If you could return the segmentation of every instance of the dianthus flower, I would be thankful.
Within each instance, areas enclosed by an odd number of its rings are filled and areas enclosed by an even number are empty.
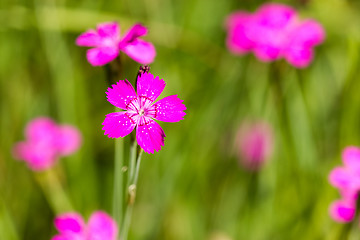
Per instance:
[[[352,221],[355,215],[356,209],[356,204],[358,200],[358,196],[360,189],[360,149],[353,146],[345,148],[342,154],[342,158],[344,165],[343,167],[335,167],[331,172],[329,176],[329,181],[332,185],[338,189],[341,195],[341,199],[336,201],[331,204],[330,209],[330,214],[332,218],[336,221],[341,222],[348,222]]]
[[[70,125],[57,125],[52,119],[44,117],[38,117],[27,124],[25,131],[26,140],[21,142],[16,143],[13,149],[14,156],[18,159],[23,160],[27,163],[28,167],[35,171],[39,171],[47,169],[53,166],[59,157],[71,155],[73,153],[81,146],[81,134],[76,128]]]
[[[98,24],[96,30],[91,29],[82,34],[76,39],[76,43],[78,46],[93,47],[92,49],[87,50],[87,58],[90,64],[94,66],[102,66],[112,61],[119,55],[120,51],[124,52],[130,57],[141,64],[149,64],[153,61],[156,54],[154,46],[150,43],[138,38],[145,35],[148,33],[148,29],[140,24],[136,24],[122,37],[120,37],[120,28],[117,22],[106,23]]]
[[[237,152],[241,165],[248,170],[253,171],[261,170],[260,169],[270,157],[272,153],[273,149],[273,135],[271,127],[267,123],[258,121],[260,122],[253,122],[255,123],[244,122],[240,127],[237,134],[237,143],[236,141]]]
[[[154,150],[159,151],[164,144],[165,135],[163,130],[155,120],[170,122],[177,122],[183,119],[186,114],[184,111],[186,108],[182,100],[175,95],[168,96],[156,102],[155,101],[162,92],[166,84],[161,78],[155,77],[150,73],[145,72],[137,77],[137,94],[131,84],[128,80],[121,80],[109,87],[106,93],[108,101],[115,106],[125,111],[111,113],[106,115],[103,125],[103,129],[108,137],[113,138],[123,137],[131,133],[136,126],[136,138],[138,143],[143,150],[148,153],[154,153]]]
[[[82,217],[82,216],[77,213],[67,213],[57,216],[54,222],[56,228],[60,233],[52,238],[52,240],[116,240],[118,233],[118,229],[115,221],[106,213],[101,211],[97,211],[92,214],[87,224],[86,225]]]
[[[314,20],[307,19],[303,20],[299,19],[298,15],[294,9],[285,5],[274,3],[263,4],[254,14],[242,11],[235,12],[228,17],[226,21],[226,26],[228,33],[226,43],[229,50],[235,54],[244,54],[253,51],[256,57],[260,60],[266,62],[273,61],[284,57],[289,63],[296,67],[301,68],[308,66],[311,62],[313,58],[313,47],[322,43],[325,38],[325,33],[321,25]]]

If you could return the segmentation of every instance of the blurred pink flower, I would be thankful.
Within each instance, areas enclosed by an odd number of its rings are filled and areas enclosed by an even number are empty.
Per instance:
[[[268,124],[264,122],[256,122],[254,123],[244,122],[241,126],[237,134],[237,139],[236,143],[237,147],[237,153],[240,160],[241,165],[245,168],[251,171],[255,171],[259,170],[270,157],[272,153],[273,149],[273,144],[274,140],[272,130]]]
[[[353,220],[355,215],[356,209],[356,205],[355,203],[344,200],[338,200],[336,201],[335,201],[331,204],[329,212],[330,212],[330,215],[335,221],[340,222],[349,222]]]
[[[342,158],[344,165],[343,167],[336,167],[330,172],[329,176],[329,180],[330,184],[337,188],[341,195],[341,200],[335,201],[330,207],[330,214],[332,218],[336,221],[341,222],[347,222],[352,221],[355,214],[356,207],[356,203],[358,198],[358,194],[360,190],[360,149],[354,146],[350,146],[345,148],[342,154]]]
[[[116,223],[109,215],[104,212],[100,211],[95,211],[91,216],[87,224],[86,225],[82,217],[82,216],[77,213],[67,213],[57,216],[54,222],[56,228],[60,233],[52,238],[52,240],[116,240],[118,233],[118,228]]]
[[[256,57],[260,60],[266,62],[277,60],[283,57],[291,64],[296,67],[301,68],[308,66],[311,62],[313,58],[313,47],[322,43],[325,38],[325,33],[321,25],[313,20],[300,20],[296,12],[293,8],[282,4],[272,3],[268,3],[263,5],[253,14],[241,11],[230,14],[226,20],[226,26],[228,33],[226,43],[230,51],[235,54],[244,54],[253,51]]]
[[[75,152],[81,146],[81,134],[75,127],[68,125],[57,125],[52,119],[44,117],[38,117],[27,124],[25,131],[26,140],[15,144],[13,151],[15,158],[25,161],[28,165],[28,167],[35,171],[39,171],[47,169],[53,166],[59,157],[69,155]]]
[[[151,73],[144,73],[138,76],[137,83],[137,94],[129,81],[125,80],[120,80],[117,84],[113,84],[106,92],[108,101],[115,106],[126,111],[110,113],[106,115],[103,125],[103,129],[108,137],[115,138],[124,137],[132,132],[136,126],[136,138],[138,143],[143,150],[148,153],[154,153],[154,150],[159,151],[164,144],[165,134],[160,126],[154,119],[167,122],[177,122],[183,119],[186,114],[183,110],[187,110],[182,100],[175,95],[168,96],[154,103],[157,98],[162,92],[166,85],[164,81],[158,77],[154,77]]]
[[[120,34],[120,28],[117,22],[110,22],[108,23],[103,23],[98,25],[96,30],[91,29],[82,34],[76,39],[76,43],[78,46],[93,47],[87,51],[87,58],[90,64],[94,66],[102,66],[112,61],[118,56],[120,51],[122,51],[130,57],[141,64],[148,64],[154,61],[156,53],[154,46],[150,43],[138,38],[147,34],[147,28],[139,24],[135,24],[121,39]]]

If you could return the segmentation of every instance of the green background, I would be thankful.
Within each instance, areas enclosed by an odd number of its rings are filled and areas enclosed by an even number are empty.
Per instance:
[[[353,0],[332,0],[284,1],[297,9],[302,17],[317,19],[326,29],[326,41],[316,49],[315,60],[307,69],[297,70],[282,60],[272,64],[259,62],[253,55],[234,56],[225,48],[224,20],[229,13],[241,9],[253,11],[266,1],[254,0],[187,0],[65,1],[2,0],[0,10],[0,240],[30,239],[50,239],[56,232],[53,223],[55,213],[41,188],[42,175],[29,170],[23,162],[14,160],[11,154],[13,143],[24,139],[23,130],[29,120],[39,116],[50,116],[60,123],[70,123],[79,127],[83,134],[83,146],[75,155],[61,159],[54,169],[72,203],[74,209],[87,219],[93,211],[100,209],[112,213],[114,154],[114,141],[104,136],[101,124],[106,114],[114,110],[104,94],[107,88],[105,68],[91,66],[85,59],[86,48],[77,47],[74,43],[79,34],[101,22],[117,20],[123,32],[138,21],[149,27],[149,34],[145,38],[156,46],[157,56],[150,71],[167,82],[163,96],[178,94],[187,106],[185,120],[178,123],[160,123],[166,133],[165,144],[161,151],[152,155],[144,154],[139,178],[138,191],[129,239],[166,240],[211,240],[244,239],[248,240],[267,239],[340,239],[344,226],[333,221],[328,214],[328,205],[340,196],[328,182],[328,174],[334,166],[341,164],[341,150],[348,145],[360,145],[360,96],[359,92],[360,2]],[[240,167],[234,149],[236,132],[243,121],[248,119],[263,119],[272,125],[275,137],[274,153],[265,167],[256,174],[247,172]],[[123,78],[134,82],[139,64],[123,54]],[[350,240],[360,236],[360,230],[355,226],[350,234]]]

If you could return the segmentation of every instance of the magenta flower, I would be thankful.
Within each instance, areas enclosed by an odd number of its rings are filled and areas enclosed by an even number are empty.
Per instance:
[[[47,169],[53,166],[59,157],[71,155],[73,153],[81,146],[81,134],[75,127],[68,125],[57,125],[52,119],[44,117],[38,117],[27,124],[25,131],[26,140],[15,144],[13,151],[15,158],[23,160],[27,163],[28,167],[35,171],[39,171]]]
[[[273,141],[274,143],[273,134],[271,128],[267,123],[263,122],[257,122],[253,123],[245,122],[241,126],[238,132],[236,145],[238,157],[239,157],[241,165],[248,170],[253,171],[259,170],[270,157],[273,151]]]
[[[157,98],[162,92],[166,84],[163,80],[158,77],[154,77],[151,73],[142,73],[137,79],[137,94],[128,80],[121,80],[116,84],[112,85],[106,92],[108,101],[115,106],[125,111],[111,113],[107,115],[103,123],[103,129],[108,137],[115,138],[124,137],[132,132],[136,126],[136,138],[138,143],[143,150],[148,153],[154,153],[154,150],[159,151],[164,144],[165,134],[160,126],[154,119],[167,122],[177,122],[183,119],[186,114],[183,110],[187,110],[182,100],[175,95],[168,96],[154,103]]]
[[[329,181],[332,185],[338,189],[341,195],[341,199],[334,202],[330,207],[330,215],[335,221],[342,222],[348,222],[352,221],[355,215],[356,203],[358,198],[358,194],[360,190],[360,149],[353,146],[349,146],[343,151],[342,158],[344,165],[343,167],[335,167],[331,172],[329,176]]]
[[[78,46],[93,47],[87,51],[87,58],[90,64],[94,66],[102,66],[114,60],[119,54],[121,50],[130,57],[141,64],[148,64],[153,62],[156,54],[154,46],[150,43],[138,38],[147,35],[148,29],[140,24],[136,24],[122,37],[120,37],[120,28],[117,22],[111,22],[109,23],[103,23],[98,25],[96,30],[91,29],[82,34],[76,39],[76,43]]]
[[[313,48],[323,42],[325,38],[325,33],[321,25],[313,20],[300,20],[295,10],[288,6],[275,3],[270,3],[262,5],[254,14],[240,11],[229,15],[226,21],[226,26],[228,33],[226,43],[229,50],[234,54],[244,54],[253,51],[256,57],[260,60],[266,62],[277,60],[284,57],[289,63],[296,67],[301,68],[308,66],[311,62],[313,58]]]
[[[53,237],[52,240],[116,240],[118,233],[118,229],[115,221],[106,213],[101,211],[97,211],[92,214],[87,224],[86,225],[82,217],[82,216],[77,213],[66,213],[59,216],[55,219],[54,223],[56,228],[59,232],[59,234]]]

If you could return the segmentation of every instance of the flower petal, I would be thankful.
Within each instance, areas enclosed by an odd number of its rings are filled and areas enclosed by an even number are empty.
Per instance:
[[[108,37],[115,38],[115,39],[120,37],[120,28],[118,23],[116,22],[109,22],[105,23],[102,23],[97,25],[97,31],[100,37]]]
[[[80,146],[82,141],[81,134],[78,129],[72,126],[68,125],[63,125],[59,127],[59,129],[57,141],[57,149],[59,153],[59,154],[64,156],[69,155],[75,152]]]
[[[81,34],[76,40],[76,45],[80,46],[91,47],[95,47],[100,45],[101,41],[100,37],[96,31],[91,29]]]
[[[266,3],[261,6],[255,13],[258,19],[259,24],[263,25],[264,27],[276,29],[282,29],[287,26],[289,22],[297,16],[296,10],[286,5],[277,3]]]
[[[108,88],[106,93],[107,97],[107,100],[113,105],[121,109],[126,110],[128,105],[133,99],[137,98],[137,96],[133,87],[129,81],[127,80],[119,80],[117,83]]]
[[[280,46],[273,45],[273,43],[268,42],[270,43],[260,44],[260,43],[255,46],[254,49],[254,53],[256,57],[260,60],[264,62],[268,62],[276,60],[280,58],[281,56],[281,50],[282,50]]]
[[[56,134],[58,130],[56,123],[51,119],[46,117],[38,117],[29,122],[25,130],[25,135],[28,141],[52,141],[54,134]]]
[[[13,149],[13,153],[16,158],[23,160],[27,163],[28,167],[34,171],[40,171],[45,170],[53,166],[57,159],[57,152],[52,143],[47,141],[35,141],[33,142],[21,142],[15,145]]]
[[[284,53],[284,56],[287,61],[295,67],[299,68],[303,68],[308,66],[312,61],[314,56],[313,49],[309,48],[310,47],[294,46],[290,46],[292,47],[286,49]]]
[[[57,230],[61,233],[74,233],[81,234],[84,232],[85,228],[85,224],[83,219],[82,216],[76,213],[65,213],[55,218],[55,219],[54,223]]]
[[[317,22],[313,20],[306,20],[302,22],[292,30],[291,39],[290,45],[291,44],[301,45],[305,47],[312,47],[316,45],[320,44],[324,41],[325,37],[325,32],[322,26]]]
[[[85,240],[85,238],[82,238],[80,237],[76,234],[63,234],[65,235],[61,234],[63,235],[57,235],[51,238],[51,240]]]
[[[140,24],[135,24],[132,28],[128,30],[128,31],[124,36],[122,40],[121,40],[119,44],[120,48],[132,42],[138,38],[139,37],[146,35],[148,31],[147,28]]]
[[[102,122],[103,128],[101,129],[105,131],[104,135],[108,135],[109,138],[115,138],[124,137],[132,132],[136,124],[132,120],[127,114],[126,112],[116,112],[108,114],[107,114],[103,123]]]
[[[161,94],[164,89],[166,84],[163,80],[158,77],[154,77],[154,75],[150,73],[144,73],[138,77],[137,82],[137,92],[139,97],[143,96],[148,98],[153,101],[155,101],[157,97]]]
[[[359,169],[360,167],[360,149],[357,147],[353,146],[349,146],[344,149],[342,153],[342,159],[344,163],[347,167],[355,169]]]
[[[340,222],[348,222],[352,221],[355,215],[356,207],[352,204],[346,203],[348,202],[341,200],[339,200],[332,203],[329,210],[330,214],[330,215],[335,221]]]
[[[88,240],[114,240],[116,239],[118,234],[118,230],[116,222],[107,214],[101,211],[96,211],[98,212],[93,213],[90,218],[88,224]]]
[[[161,121],[170,122],[177,122],[184,119],[182,118],[187,114],[183,111],[186,110],[186,106],[182,103],[183,101],[176,96],[178,95],[171,95],[160,100],[156,103],[154,105],[156,109],[156,114],[154,118]]]
[[[348,189],[351,187],[352,181],[352,177],[351,172],[347,171],[349,170],[343,167],[336,167],[330,172],[329,179],[330,184],[337,188],[342,189]]]
[[[252,49],[254,45],[253,41],[249,39],[248,34],[248,27],[249,23],[252,19],[252,15],[248,13],[239,11],[241,12],[236,12],[230,15],[226,20],[226,26],[228,34],[227,33],[226,43],[229,50],[234,54],[243,54],[248,52]]]
[[[110,62],[116,58],[118,56],[119,52],[117,48],[109,47],[103,47],[99,48],[95,48],[87,50],[87,58],[90,64],[94,66],[101,66],[106,64]]]
[[[120,50],[124,51],[127,55],[136,61],[141,64],[149,64],[153,62],[156,55],[155,47],[150,43],[140,39],[136,39],[131,42],[130,43],[123,46],[119,46]]]
[[[154,121],[152,121],[145,125],[139,126],[138,125],[136,132],[136,138],[139,145],[145,152],[150,153],[154,153],[154,150],[157,151],[161,150],[161,146],[165,145],[164,144],[164,138],[166,137],[164,132],[160,125]]]

